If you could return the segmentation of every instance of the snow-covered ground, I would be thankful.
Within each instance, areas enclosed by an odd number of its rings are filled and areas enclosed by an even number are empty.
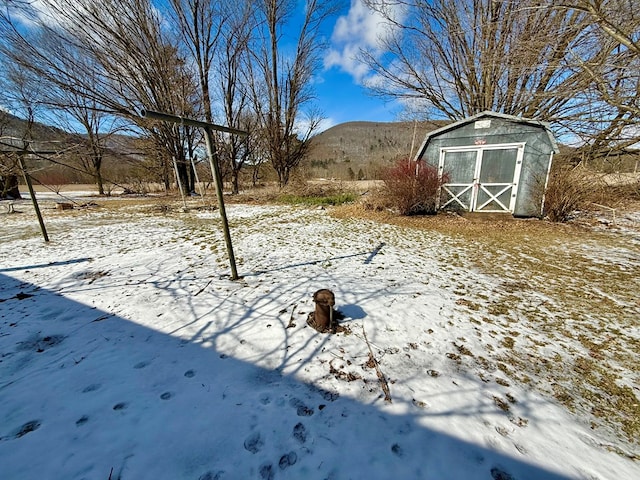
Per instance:
[[[98,208],[60,212],[44,209],[51,243],[44,244],[26,202],[15,208],[24,212],[0,217],[0,479],[193,480],[234,479],[640,479],[640,464],[621,453],[614,442],[549,396],[507,379],[483,349],[495,325],[473,321],[473,313],[452,290],[461,277],[490,290],[503,280],[477,271],[464,262],[452,265],[445,260],[462,252],[445,235],[354,219],[335,219],[324,210],[271,206],[227,205],[241,280],[231,281],[218,213],[194,210],[164,214],[150,208]],[[347,332],[324,336],[306,325],[314,290],[333,289]],[[474,367],[463,359],[471,349],[481,361]],[[385,401],[384,381],[392,401]],[[639,338],[638,328],[627,334]]]

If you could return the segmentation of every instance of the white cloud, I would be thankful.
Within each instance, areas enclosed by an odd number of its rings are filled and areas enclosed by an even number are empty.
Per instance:
[[[338,124],[340,122],[337,122],[334,118],[328,117],[330,118],[326,118],[322,119],[315,132],[315,134],[321,133],[322,132]]]
[[[355,41],[369,47],[377,46],[378,40],[378,31],[384,25],[384,21],[377,12],[372,11],[359,0],[352,0],[350,9],[347,15],[339,17],[334,28],[332,36],[332,40],[336,42],[345,42],[347,43]]]
[[[29,3],[22,3],[15,5],[10,2],[6,5],[7,12],[13,21],[26,27],[32,27],[36,25],[43,15],[40,1],[36,0]]]
[[[349,12],[345,15],[339,17],[335,24],[331,39],[332,47],[324,58],[324,65],[325,69],[337,67],[353,76],[360,84],[369,72],[369,68],[358,59],[360,51],[364,50],[376,56],[382,55],[383,51],[381,41],[389,32],[391,27],[379,13],[372,10],[363,4],[361,0],[352,0]]]
[[[357,56],[361,48],[358,44],[352,44],[350,45],[344,45],[341,50],[332,48],[325,57],[324,62],[325,68],[337,67],[353,76],[360,84],[369,71],[369,69],[367,65],[358,60]]]
[[[76,0],[68,0],[64,2],[58,2],[38,0],[32,0],[28,2],[21,2],[15,5],[9,7],[14,21],[26,28],[37,28],[44,25],[52,28],[61,27],[65,27],[74,16],[84,8],[83,3]]]

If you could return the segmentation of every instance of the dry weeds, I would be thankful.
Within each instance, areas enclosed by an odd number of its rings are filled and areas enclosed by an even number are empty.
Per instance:
[[[459,297],[455,304],[467,309],[472,318],[490,324],[496,341],[487,341],[485,355],[491,355],[489,359],[478,357],[477,362],[492,363],[512,382],[527,384],[552,397],[582,418],[587,418],[592,428],[602,429],[637,447],[640,442],[640,340],[639,332],[640,303],[638,299],[640,263],[639,237],[594,230],[590,222],[560,224],[537,220],[522,220],[497,216],[492,218],[441,214],[436,216],[402,217],[387,211],[374,211],[357,204],[333,209],[332,214],[339,218],[360,218],[407,228],[437,232],[446,236],[455,252],[442,259],[435,250],[434,257],[455,266],[471,266],[475,271],[501,280],[498,287],[488,286],[490,293],[471,285],[473,278],[467,284],[453,285],[451,294]],[[450,354],[453,361],[461,362],[460,353],[471,354],[457,345],[459,354]]]

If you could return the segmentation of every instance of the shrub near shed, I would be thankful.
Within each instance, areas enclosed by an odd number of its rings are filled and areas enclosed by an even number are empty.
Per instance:
[[[439,178],[437,168],[428,165],[424,162],[405,159],[400,159],[395,165],[384,170],[383,177],[385,186],[384,194],[389,204],[402,215],[431,214],[436,213],[436,200],[439,187],[449,180],[444,176]]]

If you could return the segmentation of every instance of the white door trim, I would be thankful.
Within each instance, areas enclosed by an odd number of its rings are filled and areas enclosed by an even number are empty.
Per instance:
[[[438,208],[444,208],[454,202],[469,211],[477,211],[494,202],[501,206],[501,210],[482,210],[486,212],[514,212],[524,154],[525,142],[516,142],[512,143],[449,147],[440,147],[438,172],[441,180],[444,173],[444,165],[446,153],[465,152],[475,152],[476,156],[473,183],[450,183],[442,185],[437,200]],[[513,181],[509,183],[480,183],[480,175],[482,164],[483,153],[488,150],[509,150],[511,149],[517,150]],[[466,205],[458,198],[465,193],[472,188],[470,204]],[[512,189],[508,206],[497,198],[507,191]],[[483,204],[478,205],[478,193],[480,189],[489,197]],[[441,195],[443,189],[452,197],[444,204],[440,206]],[[482,186],[491,187],[505,187],[496,193],[492,193]],[[455,195],[447,186],[456,187],[466,187]]]

